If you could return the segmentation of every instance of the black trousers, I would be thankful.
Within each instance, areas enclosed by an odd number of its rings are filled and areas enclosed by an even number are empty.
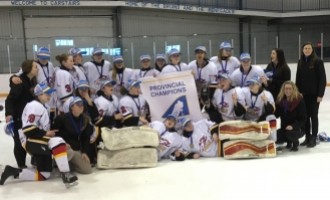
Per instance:
[[[317,101],[317,95],[303,95],[306,107],[307,119],[305,125],[305,130],[306,138],[308,141],[311,137],[312,136],[316,138],[318,133],[318,129],[319,123],[318,118],[319,104]]]
[[[22,126],[21,122],[19,121],[14,121],[14,137],[13,135],[14,143],[14,154],[18,167],[20,167],[21,168],[26,166],[26,154],[27,154],[25,150],[22,146],[19,137],[18,128],[19,130]]]
[[[293,143],[294,148],[299,146],[299,138],[300,138],[304,135],[303,131],[299,130],[291,130],[291,131],[279,129],[277,131],[277,143],[282,143],[286,142],[289,143]]]
[[[33,156],[37,170],[41,172],[51,172],[53,167],[52,154],[50,149],[49,149],[47,144],[41,144],[27,141],[26,144],[26,151]]]

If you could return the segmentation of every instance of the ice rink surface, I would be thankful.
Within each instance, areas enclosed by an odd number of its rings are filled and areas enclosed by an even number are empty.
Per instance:
[[[58,175],[54,175],[51,179],[43,182],[20,182],[16,180],[8,180],[4,186],[0,186],[0,200],[14,199],[35,200],[134,200],[213,200],[245,199],[262,200],[266,199],[299,200],[330,200],[330,143],[322,143],[311,149],[302,146],[297,152],[284,151],[275,158],[267,159],[227,160],[220,158],[213,158],[175,162],[167,160],[161,161],[156,168],[124,170],[96,170],[92,175],[79,175],[79,185],[66,190]],[[13,140],[3,133],[3,122],[0,126],[0,165],[9,164],[15,166],[16,164],[13,154]],[[320,121],[319,131],[324,131],[330,136],[330,88],[326,89],[326,94],[320,107],[319,117]],[[2,111],[0,120],[4,121],[4,111]],[[26,163],[30,163],[29,157]]]

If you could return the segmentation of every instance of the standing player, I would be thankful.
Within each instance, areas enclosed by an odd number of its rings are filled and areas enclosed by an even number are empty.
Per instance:
[[[70,73],[69,71],[73,69],[73,58],[67,54],[61,54],[63,55],[58,55],[56,56],[56,60],[61,64],[60,68],[56,70],[55,75],[55,84],[57,100],[57,107],[59,111],[60,112],[64,112],[63,107],[63,105],[68,98],[74,95],[74,88],[75,82],[73,77]]]
[[[77,48],[71,48],[68,53],[69,55],[73,56],[73,61],[75,66],[77,66],[84,75],[85,76],[84,80],[87,80],[87,78],[85,74],[86,74],[85,70],[83,66],[83,55],[87,53],[86,51],[82,51],[81,49]]]
[[[233,49],[231,43],[225,41],[220,44],[219,52],[218,55],[211,58],[210,60],[215,64],[217,68],[218,74],[227,74],[231,75],[235,69],[239,68],[240,64],[239,60],[236,57],[232,56],[232,51]]]
[[[218,144],[219,140],[218,133],[218,125],[206,119],[203,119],[193,123],[190,119],[184,119],[182,124],[183,128],[183,134],[182,132],[183,140],[183,150],[189,153],[187,158],[192,158],[196,159],[200,157],[200,156],[205,157],[215,157],[217,154]]]
[[[61,137],[54,137],[56,130],[50,130],[49,111],[46,107],[46,103],[51,99],[51,94],[54,90],[50,88],[47,84],[39,84],[34,88],[34,93],[37,98],[25,106],[22,116],[22,121],[23,125],[20,131],[20,138],[22,145],[34,158],[36,166],[36,169],[18,169],[7,165],[1,176],[0,185],[4,184],[8,177],[12,176],[17,179],[28,181],[40,181],[48,179],[51,173],[53,164],[52,158],[53,156],[61,174],[63,182],[68,186],[78,180],[78,178],[70,173],[65,142]]]
[[[126,68],[124,64],[124,60],[122,56],[114,56],[113,61],[113,65],[114,65],[113,69],[109,72],[110,79],[116,82],[116,84],[114,87],[114,95],[115,95],[119,98],[120,98],[127,93],[126,88],[125,88],[127,85],[129,80],[132,80],[133,73],[134,73],[133,69],[127,68]]]
[[[201,102],[205,103],[201,97],[202,90],[206,87],[208,91],[210,86],[212,89],[208,95],[207,98],[212,97],[215,90],[212,86],[212,84],[216,84],[217,73],[217,69],[213,62],[211,62],[207,59],[206,54],[207,54],[206,47],[204,46],[199,46],[195,48],[195,52],[196,60],[191,61],[188,66],[192,71],[194,75],[197,88],[198,98],[199,96],[200,102]]]
[[[104,53],[101,48],[97,47],[96,46],[93,50],[92,55],[92,59],[94,60],[84,63],[83,67],[85,68],[85,73],[90,85],[92,95],[95,95],[96,93],[100,88],[101,81],[107,79],[109,75],[109,72],[111,68],[111,65],[109,61],[103,59],[103,55]]]
[[[234,86],[243,87],[247,86],[247,80],[248,80],[256,76],[263,77],[261,76],[265,76],[263,69],[258,66],[252,66],[251,63],[251,57],[249,53],[242,53],[240,56],[241,66],[232,73],[231,78]]]
[[[133,80],[140,80],[142,78],[152,76],[152,77],[156,77],[160,72],[155,69],[152,69],[151,66],[151,56],[147,54],[140,56],[140,62],[141,68],[137,70],[134,71]]]
[[[166,58],[165,54],[157,54],[156,56],[155,65],[155,69],[159,71],[160,73],[162,70],[166,65]]]
[[[183,62],[181,62],[181,57],[180,59],[181,53],[179,50],[175,49],[171,49],[168,53],[168,59],[169,63],[162,69],[161,74],[165,74],[177,72],[190,70],[187,64]]]

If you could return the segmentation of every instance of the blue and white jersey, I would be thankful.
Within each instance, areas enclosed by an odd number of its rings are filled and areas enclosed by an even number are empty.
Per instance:
[[[111,101],[103,96],[100,96],[95,99],[94,102],[96,106],[101,117],[106,116],[112,116],[118,111],[119,107],[119,103],[118,98],[114,95],[112,95],[112,101]]]
[[[166,159],[171,157],[169,156],[177,150],[182,150],[182,138],[177,132],[173,132],[167,131],[165,126],[163,122],[158,121],[154,121],[150,123],[149,126],[156,131],[157,131],[160,137],[160,143],[158,149],[158,156],[159,160],[162,159]]]
[[[136,69],[136,71],[135,69],[132,77],[132,80],[140,80],[141,78],[150,77],[155,77],[159,75],[161,73],[158,70],[154,69],[150,69],[146,70]]]
[[[209,84],[216,83],[217,73],[217,69],[214,63],[208,61],[204,67],[198,67],[197,65],[197,61],[195,60],[193,61],[191,61],[188,66],[193,72],[194,76],[196,82]]]
[[[236,57],[232,56],[227,59],[229,60],[219,60],[218,56],[215,56],[210,59],[210,61],[211,61],[216,65],[217,69],[218,75],[223,74],[227,74],[231,75],[234,71],[235,69],[239,68],[240,64],[240,62]]]
[[[103,65],[101,64],[96,64],[95,62],[91,61],[89,61],[83,64],[84,69],[85,69],[86,76],[87,78],[91,89],[93,89],[96,91],[100,90],[100,87],[102,80],[108,79],[109,73],[109,72],[111,69],[111,64],[109,61],[105,60],[104,59]]]
[[[234,87],[236,88],[231,88],[227,91],[223,91],[222,89],[216,89],[216,90],[213,97],[212,102],[214,106],[218,111],[221,115],[224,121],[233,120],[239,120],[243,118],[243,116],[236,116],[234,109],[233,95],[235,94],[237,95],[238,103],[239,103],[243,106],[247,105],[246,104],[245,101],[245,97],[243,92],[241,88],[239,87]]]
[[[214,141],[210,132],[211,127],[214,126],[215,123],[206,119],[203,119],[192,123],[194,128],[192,135],[189,138],[182,136],[183,142],[183,150],[188,152],[191,153],[199,153],[201,156],[206,157],[213,157],[217,156],[217,150],[218,142]]]
[[[261,67],[257,66],[251,66],[248,72],[246,73],[245,74],[242,68],[243,67],[241,67],[237,69],[232,73],[230,77],[234,86],[243,87],[248,86],[247,83],[247,81],[257,76],[260,77],[264,76],[265,75],[264,71]]]
[[[168,64],[162,69],[161,74],[175,73],[176,72],[186,71],[190,70],[189,66],[185,63],[181,62],[180,63],[176,65],[170,64]]]
[[[119,100],[122,96],[120,92],[121,88],[123,87],[125,88],[128,84],[129,80],[133,80],[134,70],[130,68],[125,68],[122,73],[118,73],[117,72],[115,80],[113,77],[113,73],[112,69],[109,73],[109,76],[110,80],[114,80],[116,81],[116,85],[114,86],[114,90],[113,94],[119,98]]]
[[[264,101],[262,99],[262,95],[265,95],[268,100],[268,103],[275,105],[274,99],[272,95],[269,91],[263,90],[260,94],[254,95],[253,95],[248,87],[247,87],[242,88],[242,89],[245,96],[246,104],[247,108],[247,112],[245,114],[244,119],[253,121],[257,121],[260,117],[265,111]]]

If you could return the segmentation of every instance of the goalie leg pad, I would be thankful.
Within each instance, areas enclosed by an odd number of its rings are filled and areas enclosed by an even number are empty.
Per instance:
[[[159,138],[158,133],[154,130],[150,128],[146,127],[129,127],[120,129],[116,129],[112,130],[104,127],[101,132],[102,138],[106,149],[111,150],[118,150],[131,148],[138,147],[157,147],[159,144]]]
[[[275,157],[276,155],[276,146],[274,141],[270,140],[258,141],[240,140],[236,140],[234,141],[230,141],[223,143],[224,158],[229,159],[253,158],[266,158]]]
[[[119,150],[117,151],[99,150],[97,158],[97,167],[101,169],[107,169],[128,168],[140,168],[155,167],[157,166],[158,158],[157,150],[154,148],[132,148],[130,149]]]

